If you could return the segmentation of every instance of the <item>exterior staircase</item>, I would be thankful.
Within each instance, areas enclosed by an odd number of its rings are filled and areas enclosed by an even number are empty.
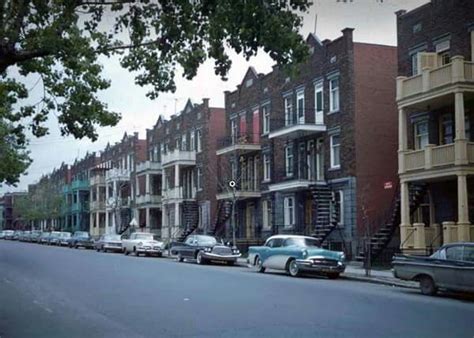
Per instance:
[[[233,202],[229,200],[220,200],[219,203],[218,210],[216,216],[216,220],[210,232],[210,235],[221,237],[225,231],[225,227],[224,226],[226,221],[230,218],[232,211],[232,204]]]
[[[389,245],[396,232],[399,227],[400,221],[400,215],[401,201],[398,188],[395,193],[395,197],[389,212],[382,225],[370,239],[370,244],[371,260],[375,261]],[[423,184],[418,184],[416,185],[412,184],[409,186],[410,216],[417,210],[425,195],[427,190],[427,185]],[[363,249],[356,258],[358,261],[366,261],[366,254]]]
[[[178,242],[184,241],[186,237],[194,232],[197,228],[199,224],[199,207],[197,201],[183,201],[182,207],[183,209],[183,221],[185,226],[184,230],[178,238]]]
[[[316,221],[314,230],[311,235],[318,240],[319,244],[323,246],[325,241],[336,228],[338,224],[339,214],[340,213],[339,206],[334,203],[332,191],[327,184],[323,185],[319,184],[310,186],[311,194],[312,192],[313,202],[316,207]]]

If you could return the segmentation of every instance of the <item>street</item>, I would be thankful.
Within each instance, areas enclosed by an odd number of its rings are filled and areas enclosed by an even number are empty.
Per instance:
[[[280,273],[260,274],[242,267],[212,266],[201,266],[191,263],[178,263],[172,259],[136,257],[119,254],[97,253],[91,250],[79,250],[0,240],[0,337],[283,337],[474,337],[474,308],[472,300],[447,296],[429,297],[421,295],[418,291],[344,280],[329,280],[322,278],[292,278]]]

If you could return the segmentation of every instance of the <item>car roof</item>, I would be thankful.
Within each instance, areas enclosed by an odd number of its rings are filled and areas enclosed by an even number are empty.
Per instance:
[[[315,240],[315,238],[314,237],[299,235],[295,235],[287,234],[289,235],[281,234],[279,235],[275,235],[268,238],[265,242],[266,242],[272,239],[286,239],[293,238],[308,239]]]

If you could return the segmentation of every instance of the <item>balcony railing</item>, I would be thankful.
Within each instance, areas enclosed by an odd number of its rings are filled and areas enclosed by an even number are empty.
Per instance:
[[[147,194],[147,195],[136,196],[136,203],[137,205],[150,204],[161,204],[162,198],[162,197],[158,195],[154,195]]]
[[[105,183],[105,176],[103,175],[94,175],[96,176],[92,176],[89,181],[90,182],[90,186],[99,185],[104,185]]]
[[[138,173],[142,173],[148,171],[155,171],[153,172],[161,171],[162,169],[162,164],[158,162],[149,161],[145,161],[145,162],[138,163],[136,167],[136,172]]]
[[[282,137],[292,139],[300,138],[322,133],[327,130],[325,123],[318,123],[302,121],[298,120],[285,123],[285,125],[280,128],[271,131],[268,137],[271,138],[280,138]]]
[[[163,198],[164,200],[173,199],[182,199],[183,197],[183,191],[182,187],[177,187],[175,188],[170,188],[166,190],[163,190]]]
[[[474,163],[474,143],[470,142],[459,142],[458,144],[454,143],[436,146],[432,145],[427,145],[424,149],[407,151],[402,154],[400,165],[400,173],[422,170],[427,170],[439,167],[454,166],[457,164],[470,164]],[[457,151],[461,154],[467,154],[467,157],[462,160],[462,156],[456,156]],[[457,157],[460,162],[455,162]]]
[[[245,133],[243,134],[238,134],[233,136],[221,138],[218,142],[218,149],[216,153],[217,155],[221,155],[235,151],[237,151],[241,154],[261,150],[260,139],[260,134]]]
[[[163,167],[168,166],[175,164],[183,165],[192,166],[196,165],[196,153],[197,152],[193,151],[173,150],[162,155],[162,165]]]
[[[404,77],[399,77],[397,81],[397,100],[399,101],[420,94],[445,87],[445,86],[461,82],[474,82],[474,62],[466,62],[462,56],[454,56],[451,63],[432,69],[428,68],[424,68],[421,74],[406,78]]]
[[[87,180],[75,180],[71,182],[71,189],[74,190],[88,190],[89,188],[89,181]]]
[[[239,199],[256,198],[261,197],[261,192],[259,182],[256,180],[239,180],[235,188],[235,198]],[[217,199],[231,199],[234,197],[234,193],[231,187],[225,188],[227,187],[227,183],[223,186],[219,187],[219,191],[217,195]]]
[[[123,181],[128,181],[130,178],[130,171],[126,169],[115,168],[108,170],[106,173],[106,181],[112,181],[116,180]]]
[[[105,201],[91,201],[90,204],[90,210],[105,210]]]

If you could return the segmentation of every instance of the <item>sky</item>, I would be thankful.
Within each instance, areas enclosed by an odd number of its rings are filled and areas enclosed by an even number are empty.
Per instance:
[[[25,191],[29,185],[38,181],[42,175],[49,173],[63,163],[72,164],[76,158],[81,158],[88,152],[100,151],[109,143],[113,144],[120,141],[124,133],[138,132],[141,138],[146,138],[146,128],[152,128],[160,114],[167,117],[183,109],[188,97],[195,103],[201,103],[203,98],[209,98],[211,107],[224,107],[224,90],[233,91],[242,80],[248,67],[253,66],[258,73],[270,73],[274,61],[263,52],[247,61],[241,55],[231,52],[232,67],[228,75],[228,81],[222,81],[214,72],[212,59],[207,61],[200,67],[195,79],[187,80],[178,75],[175,79],[177,87],[176,93],[163,93],[155,100],[148,99],[145,95],[147,90],[134,84],[134,75],[120,67],[117,59],[102,59],[105,77],[111,80],[111,87],[99,94],[99,98],[108,104],[109,109],[121,113],[123,119],[115,126],[98,129],[99,139],[94,143],[87,139],[77,140],[72,137],[61,137],[56,117],[53,113],[47,123],[51,133],[45,137],[31,139],[29,148],[33,162],[16,187],[4,185],[0,187],[0,194],[13,191]],[[325,39],[334,39],[342,35],[341,30],[347,27],[354,28],[354,41],[396,46],[396,17],[394,13],[401,9],[410,10],[424,4],[430,0],[365,0],[347,0],[346,4],[343,0],[313,0],[313,4],[307,13],[303,13],[303,25],[300,32],[305,38],[309,33],[315,33],[321,41]],[[37,78],[31,77],[26,82],[32,90],[29,98],[33,103],[41,89],[36,86]]]

